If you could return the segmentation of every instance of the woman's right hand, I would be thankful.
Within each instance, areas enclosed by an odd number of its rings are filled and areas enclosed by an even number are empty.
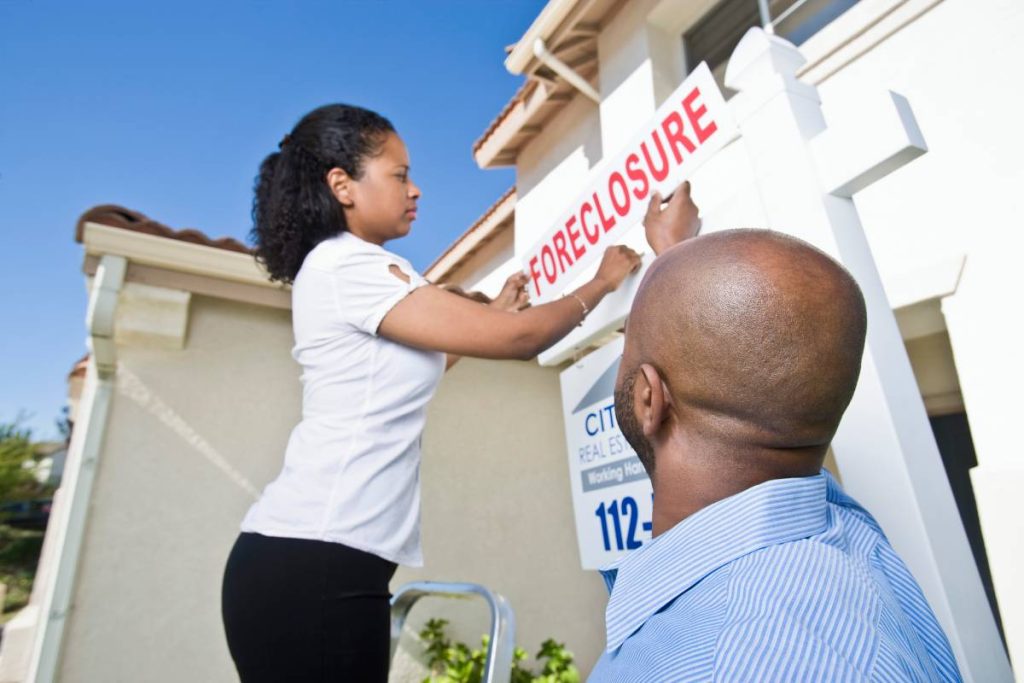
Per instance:
[[[640,254],[627,246],[621,245],[607,247],[594,279],[605,283],[610,291],[617,290],[627,276],[638,271],[642,263]]]

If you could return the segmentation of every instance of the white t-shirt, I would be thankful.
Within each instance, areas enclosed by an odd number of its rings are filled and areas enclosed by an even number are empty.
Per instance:
[[[282,474],[266,488],[244,519],[241,530],[265,535],[339,542],[401,564],[421,567],[419,463],[426,405],[433,394],[445,368],[445,354],[410,348],[376,335],[382,319],[406,294],[427,283],[406,260],[347,232],[318,244],[307,256],[293,284],[292,307],[295,344],[292,356],[302,365],[303,418],[290,435]],[[410,278],[408,284],[388,270],[395,264]]]

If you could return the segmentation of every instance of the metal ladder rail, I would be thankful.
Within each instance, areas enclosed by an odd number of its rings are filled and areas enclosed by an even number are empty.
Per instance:
[[[504,597],[479,584],[463,583],[431,582],[410,582],[400,588],[391,600],[391,659],[395,656],[404,624],[409,612],[417,601],[424,597],[442,597],[460,599],[482,598],[489,606],[491,617],[489,640],[483,678],[483,683],[509,683],[515,642],[515,621],[513,609]]]

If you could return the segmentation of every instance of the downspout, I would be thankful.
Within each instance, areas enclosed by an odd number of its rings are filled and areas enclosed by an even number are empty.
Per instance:
[[[64,478],[60,493],[61,500],[59,517],[50,521],[56,524],[55,546],[57,550],[52,582],[43,595],[40,625],[34,642],[27,680],[36,683],[50,683],[56,679],[68,613],[71,605],[89,505],[114,390],[117,358],[114,337],[114,324],[119,295],[124,283],[127,261],[123,256],[104,255],[98,267],[91,292],[86,320],[92,357],[87,373],[78,420],[73,431]]]
[[[582,77],[548,50],[543,39],[537,38],[533,44],[533,51],[538,60],[547,66],[595,103],[600,104],[601,98],[597,91]]]

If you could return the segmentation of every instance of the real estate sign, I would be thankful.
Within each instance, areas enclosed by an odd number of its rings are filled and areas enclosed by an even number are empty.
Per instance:
[[[598,569],[626,552],[640,547],[651,539],[652,487],[643,466],[619,429],[614,410],[614,386],[623,347],[623,338],[618,338],[561,372],[561,390],[567,439],[570,478],[581,562],[584,569]]]

